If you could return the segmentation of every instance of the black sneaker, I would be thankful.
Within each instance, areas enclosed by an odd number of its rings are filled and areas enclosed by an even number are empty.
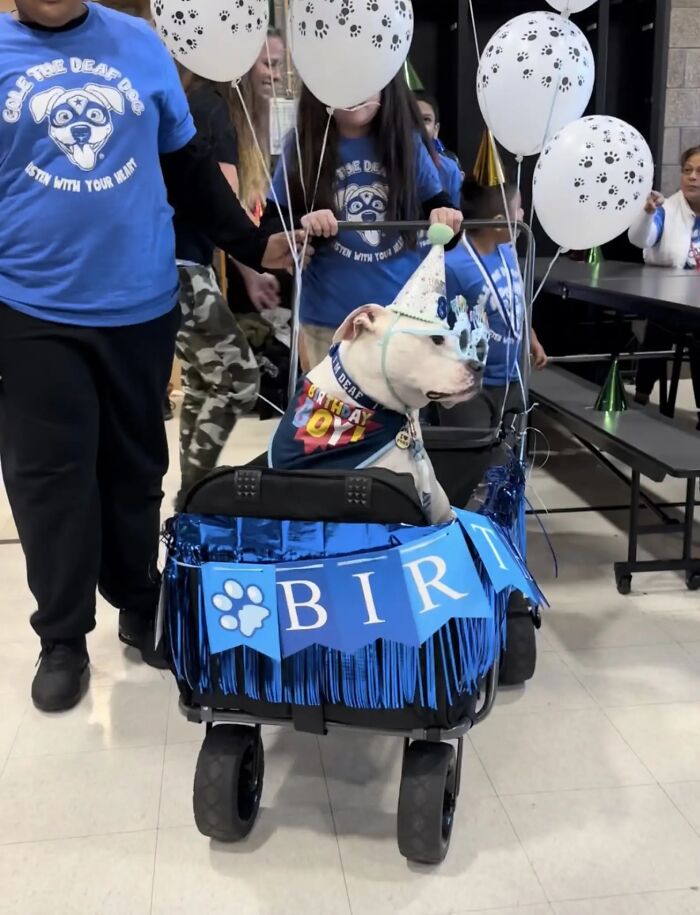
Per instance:
[[[138,650],[145,664],[157,669],[168,669],[169,665],[163,656],[160,646],[157,651],[154,646],[154,635],[155,617],[151,615],[145,615],[139,611],[127,610],[121,610],[119,614],[119,638],[122,643]]]
[[[65,711],[77,705],[85,693],[89,679],[89,660],[84,637],[79,639],[55,641],[42,640],[42,648],[31,690],[32,699],[35,706],[42,711],[49,712]]]

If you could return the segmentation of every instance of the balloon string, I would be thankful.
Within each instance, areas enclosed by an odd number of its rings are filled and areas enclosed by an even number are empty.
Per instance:
[[[260,144],[251,115],[240,88],[239,81],[236,80],[235,87],[258,153],[260,157],[264,173],[280,218],[285,236],[289,245],[293,261],[298,270],[300,261],[299,261],[293,236],[293,222],[291,222],[291,209],[290,212],[290,226],[288,227],[284,216],[279,198],[274,187],[266,159],[265,155]]]
[[[299,368],[299,336],[301,323],[300,316],[302,285],[302,273],[298,269],[295,280],[295,291],[292,310],[292,325],[288,397],[291,402],[295,393]],[[313,212],[316,200],[323,165],[327,150],[329,133],[333,115],[329,112],[323,139],[310,207],[307,207],[307,212]],[[309,233],[307,232],[304,238],[301,259],[303,264],[308,244]],[[298,152],[301,158],[301,151]]]
[[[559,247],[551,261],[539,286],[533,296],[533,304],[544,287],[555,264],[559,257],[564,251],[564,247]]]
[[[506,192],[505,181],[505,176],[499,168],[499,184],[514,258],[518,270],[521,287],[524,291],[525,286],[517,254],[515,231]],[[471,23],[477,60],[481,57],[473,0],[468,0]],[[528,347],[528,354],[530,347],[530,328],[527,303],[523,302],[525,326],[523,328],[522,340]],[[501,408],[501,415],[499,419],[499,427],[502,423],[505,413],[511,381],[508,377],[506,384],[506,389]],[[524,404],[528,403],[522,374],[518,370],[518,382]],[[490,129],[488,135],[494,157],[498,158],[499,154],[495,139]],[[516,305],[515,300],[516,296],[515,289],[513,293],[512,312],[512,324],[517,326],[515,311]],[[520,185],[520,163],[519,161],[518,174],[518,189]],[[513,335],[517,347],[517,336],[514,330]],[[507,354],[508,362],[511,357]]]

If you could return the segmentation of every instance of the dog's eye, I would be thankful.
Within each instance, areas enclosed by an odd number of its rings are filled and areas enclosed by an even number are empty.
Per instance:
[[[72,120],[72,116],[70,112],[66,110],[60,110],[55,114],[54,119],[57,126],[64,126]]]
[[[444,344],[445,340],[444,336],[440,335],[435,335],[430,337],[431,341],[437,346],[441,346]]]
[[[106,119],[105,115],[100,109],[96,108],[91,108],[87,110],[87,116],[88,120],[95,124],[100,125],[105,123]]]

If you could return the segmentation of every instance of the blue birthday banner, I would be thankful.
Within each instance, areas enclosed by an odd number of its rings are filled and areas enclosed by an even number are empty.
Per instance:
[[[493,603],[486,594],[466,539],[474,546],[497,593],[508,587],[522,591],[534,603],[543,603],[543,597],[514,546],[499,528],[481,515],[458,511],[456,521],[403,545],[365,553],[288,563],[206,562],[201,567],[201,592],[210,651],[213,655],[242,645],[278,661],[316,644],[350,654],[381,639],[417,648],[452,619],[493,619]]]

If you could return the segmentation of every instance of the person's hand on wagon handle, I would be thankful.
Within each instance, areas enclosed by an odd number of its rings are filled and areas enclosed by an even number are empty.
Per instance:
[[[301,224],[304,230],[311,236],[329,238],[338,234],[338,221],[334,213],[329,209],[324,209],[311,212],[303,216],[301,220]]]

